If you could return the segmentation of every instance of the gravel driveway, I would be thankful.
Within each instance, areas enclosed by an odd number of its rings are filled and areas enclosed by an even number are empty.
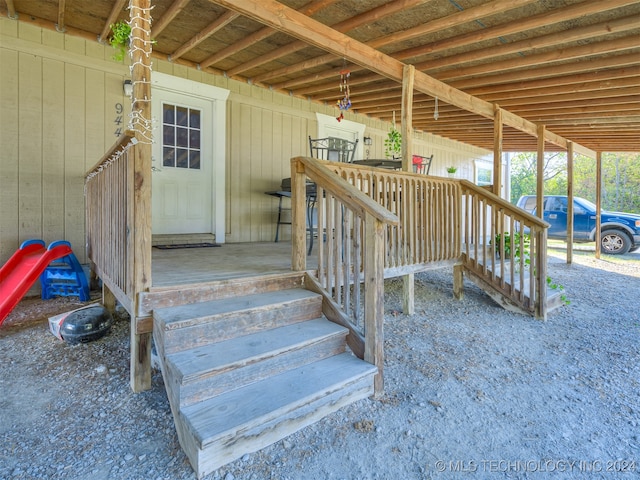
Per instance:
[[[212,479],[389,479],[512,478],[516,479],[640,478],[640,256],[632,254],[625,259],[576,255],[570,267],[558,257],[549,259],[549,276],[564,286],[571,304],[551,313],[547,322],[504,311],[468,281],[463,302],[452,299],[452,271],[442,270],[416,274],[416,315],[409,317],[400,312],[401,281],[396,279],[385,282],[386,390],[381,401],[363,400],[260,452],[248,455],[205,478]],[[72,305],[68,298],[44,305],[27,302],[13,314],[14,322],[0,328],[0,479],[191,479],[195,476],[179,446],[160,374],[154,371],[152,390],[133,395],[128,384],[128,321],[118,321],[108,336],[87,345],[70,346],[50,335],[46,322],[47,308],[69,310]],[[14,321],[30,313],[33,321]]]

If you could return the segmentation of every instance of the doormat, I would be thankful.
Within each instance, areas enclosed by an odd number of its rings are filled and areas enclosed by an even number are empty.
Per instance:
[[[222,244],[212,243],[195,243],[191,244],[174,244],[158,245],[154,245],[154,248],[161,249],[174,249],[195,248],[216,247],[220,247]]]

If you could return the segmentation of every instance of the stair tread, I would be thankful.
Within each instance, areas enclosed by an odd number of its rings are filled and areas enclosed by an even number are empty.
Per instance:
[[[273,356],[279,353],[315,343],[336,335],[346,335],[348,329],[322,318],[316,319],[259,332],[167,355],[167,360],[179,373],[178,381],[184,382],[192,380],[202,375],[226,371],[232,368],[251,364],[263,358]]]
[[[154,309],[154,319],[160,319],[165,325],[165,329],[179,328],[184,322],[192,325],[198,323],[198,318],[206,318],[221,314],[238,312],[266,306],[278,303],[280,304],[308,299],[320,298],[318,294],[301,288],[296,288],[236,297],[208,301],[171,307]]]
[[[376,367],[361,360],[348,353],[343,353],[286,372],[183,408],[181,415],[190,427],[202,449],[223,436],[234,436],[257,425],[281,417],[318,399],[322,398],[329,393],[343,388],[349,384],[377,372]]]

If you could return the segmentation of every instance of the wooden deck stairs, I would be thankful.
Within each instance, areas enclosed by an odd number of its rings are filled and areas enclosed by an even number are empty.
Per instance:
[[[161,367],[180,443],[199,478],[244,455],[268,446],[350,403],[373,395],[373,378],[378,369],[354,356],[346,347],[346,329],[328,320],[322,315],[322,296],[301,288],[290,288],[284,290],[252,293],[244,296],[223,298],[154,310],[154,339],[161,361]]]
[[[526,275],[523,280],[516,271],[512,276],[509,262],[505,262],[504,272],[497,265],[488,261],[485,268],[482,257],[474,261],[475,268],[465,268],[466,277],[480,288],[499,305],[510,311],[530,315],[531,311],[522,307],[523,302],[528,308],[531,304],[530,293],[530,280]],[[546,298],[547,314],[565,304],[564,293],[559,289],[547,285]],[[495,267],[495,274],[491,273]]]

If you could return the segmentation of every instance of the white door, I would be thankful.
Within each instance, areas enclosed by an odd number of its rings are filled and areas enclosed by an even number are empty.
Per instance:
[[[316,112],[316,117],[318,125],[318,131],[317,138],[335,137],[353,141],[359,140],[356,149],[354,160],[359,160],[364,158],[363,153],[363,145],[362,139],[364,135],[365,125],[355,122],[347,120],[337,121],[335,117],[322,114]]]
[[[212,233],[215,222],[214,211],[213,178],[214,174],[212,148],[213,126],[213,106],[211,100],[190,96],[156,88],[152,94],[152,109],[155,122],[152,167],[152,230],[154,234]]]

